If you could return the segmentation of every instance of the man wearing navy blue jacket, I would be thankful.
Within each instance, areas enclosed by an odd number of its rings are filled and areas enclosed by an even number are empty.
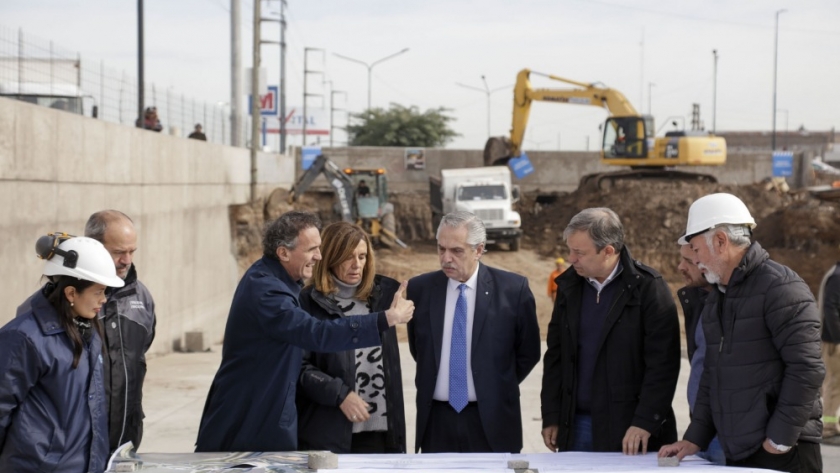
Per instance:
[[[410,320],[414,309],[413,303],[405,299],[405,283],[400,288],[388,310],[367,315],[326,321],[312,317],[300,307],[299,296],[302,281],[311,277],[314,264],[320,259],[320,220],[310,213],[292,211],[284,214],[267,227],[263,241],[264,256],[252,265],[242,278],[234,295],[225,331],[222,362],[209,391],[199,429],[196,451],[288,451],[297,449],[297,415],[295,403],[296,383],[299,373],[304,349],[320,352],[335,352],[367,347],[381,344],[380,333],[390,326]]]

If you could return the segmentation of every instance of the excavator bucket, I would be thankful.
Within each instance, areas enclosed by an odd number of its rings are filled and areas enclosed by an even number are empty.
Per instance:
[[[512,148],[510,139],[506,137],[490,137],[485,145],[484,152],[484,166],[492,166],[507,165],[508,161],[512,158]]]

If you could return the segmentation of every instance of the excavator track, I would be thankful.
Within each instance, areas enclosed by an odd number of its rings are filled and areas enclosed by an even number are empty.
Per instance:
[[[622,180],[643,180],[678,181],[701,183],[718,183],[717,178],[709,174],[694,173],[661,168],[638,168],[629,170],[590,174],[582,177],[578,188],[591,191],[606,190],[612,188],[617,181]]]

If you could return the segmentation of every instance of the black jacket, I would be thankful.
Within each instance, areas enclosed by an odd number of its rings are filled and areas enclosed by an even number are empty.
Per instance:
[[[675,414],[671,408],[680,370],[680,332],[676,307],[667,284],[656,271],[632,259],[627,249],[622,249],[620,256],[622,270],[613,284],[620,284],[604,325],[593,378],[592,395],[592,424],[594,451],[622,451],[622,439],[630,425],[641,428],[651,433],[648,450],[656,451],[660,446],[677,441]],[[579,328],[581,312],[583,285],[590,284],[571,267],[558,278],[558,293],[548,331],[541,396],[543,427],[558,426],[557,445],[559,451],[570,450],[576,405],[578,369],[577,363]]]
[[[698,395],[690,424],[683,438],[705,449],[716,433],[728,460],[741,460],[757,451],[768,437],[777,444],[791,446],[800,441],[819,442],[822,429],[822,410],[819,393],[825,372],[820,350],[820,319],[814,297],[802,279],[790,269],[769,259],[767,252],[754,242],[730,277],[725,294],[716,289],[708,297],[702,321],[708,347]]]
[[[823,323],[822,336],[822,341],[831,343],[840,344],[840,261],[835,266],[828,271],[822,281],[819,294],[819,305]]]
[[[327,450],[337,453],[351,453],[352,425],[338,407],[355,387],[356,373],[355,349],[336,353],[304,352],[302,369],[298,383],[297,399],[298,413],[298,448],[302,450]],[[406,449],[404,402],[398,340],[395,328],[391,327],[381,333],[388,428],[385,453],[405,453]],[[301,307],[317,319],[328,320],[340,319],[344,316],[334,299],[319,292],[310,285],[301,292]],[[399,286],[399,281],[376,274],[374,288],[368,300],[371,313],[388,309]]]
[[[135,449],[139,447],[143,433],[142,389],[146,372],[146,362],[145,355],[154,340],[156,321],[154,300],[148,290],[137,278],[136,268],[133,264],[122,288],[110,288],[106,290],[107,300],[100,313],[100,321],[103,327],[107,360],[104,365],[106,396],[108,403],[109,447],[112,452],[121,445],[129,441],[133,442]]]
[[[683,310],[687,352],[688,361],[692,360],[693,355],[696,350],[695,333],[699,323],[706,298],[708,297],[709,291],[699,287],[682,287],[677,292],[679,301]]]

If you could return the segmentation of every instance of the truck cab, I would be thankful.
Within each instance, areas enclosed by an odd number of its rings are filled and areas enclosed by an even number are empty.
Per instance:
[[[62,84],[19,82],[5,82],[0,84],[0,97],[6,97],[34,104],[81,115],[85,115],[96,118],[98,114],[98,108],[93,102],[93,98],[82,93],[78,86],[71,84]],[[91,110],[87,114],[86,110]]]
[[[511,251],[518,251],[521,237],[521,219],[519,213],[513,210],[513,204],[519,200],[519,187],[512,185],[510,170],[504,166],[480,168],[452,169],[442,170],[440,178],[430,177],[430,193],[434,230],[436,230],[443,215],[455,211],[467,211],[474,214],[482,220],[486,227],[488,244],[507,243]]]

